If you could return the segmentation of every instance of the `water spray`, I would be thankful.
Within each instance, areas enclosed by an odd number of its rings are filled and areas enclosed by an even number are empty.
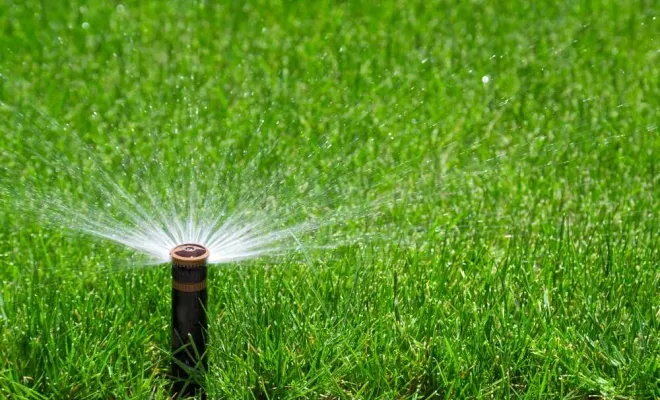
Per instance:
[[[207,304],[207,260],[209,256],[209,249],[197,244],[185,244],[175,247],[170,253],[172,264],[172,345],[173,361],[172,365],[173,389],[173,397],[178,398],[190,396],[204,396],[202,383],[204,375],[208,365],[206,352],[207,322],[206,308]]]

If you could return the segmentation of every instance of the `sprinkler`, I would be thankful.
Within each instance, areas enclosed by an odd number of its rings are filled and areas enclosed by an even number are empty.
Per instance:
[[[170,252],[172,263],[172,343],[173,362],[172,366],[173,388],[173,395],[176,399],[191,396],[198,396],[205,397],[202,385],[204,374],[207,368],[206,343],[207,318],[206,314],[207,298],[207,285],[206,287],[208,250],[199,244],[183,244],[175,248]]]

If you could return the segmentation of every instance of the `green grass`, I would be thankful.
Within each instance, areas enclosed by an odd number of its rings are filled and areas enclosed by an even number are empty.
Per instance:
[[[90,172],[96,163],[111,171],[137,171],[132,160],[160,160],[151,175],[175,176],[183,149],[205,149],[205,157],[222,166],[245,188],[284,175],[284,190],[292,199],[296,186],[310,182],[340,201],[334,207],[362,207],[378,199],[396,199],[342,227],[349,237],[377,236],[352,245],[275,260],[265,259],[212,269],[210,279],[210,370],[206,377],[210,398],[660,398],[660,258],[659,227],[660,5],[654,1],[451,2],[244,2],[221,5],[208,2],[6,0],[0,6],[0,144],[2,172],[0,214],[0,398],[166,398],[169,336],[169,268],[131,268],[127,251],[38,222],[29,192],[57,190],[73,202],[84,197],[84,180],[71,180],[65,162]],[[50,148],[51,161],[33,158],[35,149]],[[249,182],[241,172],[256,158]],[[94,149],[93,162],[79,144]]]

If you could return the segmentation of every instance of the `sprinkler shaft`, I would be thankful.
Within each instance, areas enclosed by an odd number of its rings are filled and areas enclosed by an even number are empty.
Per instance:
[[[193,396],[205,397],[203,390],[204,374],[207,368],[206,344],[207,318],[206,314],[207,300],[207,290],[206,286],[208,250],[201,246],[192,244],[180,245],[172,251],[172,350],[173,354],[172,375],[174,380],[173,385],[173,397],[178,398]]]

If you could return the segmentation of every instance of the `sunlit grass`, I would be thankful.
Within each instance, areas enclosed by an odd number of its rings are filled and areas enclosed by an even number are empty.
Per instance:
[[[212,268],[209,277],[210,367],[206,384],[211,398],[482,398],[490,397],[651,398],[660,396],[660,320],[658,124],[660,113],[660,8],[653,2],[431,2],[257,2],[216,5],[212,2],[78,1],[6,1],[0,5],[0,272],[0,398],[166,398],[170,321],[170,277],[167,265],[145,268],[126,249],[41,222],[42,205],[30,195],[49,191],[77,206],[90,199],[90,178],[100,166],[132,193],[141,194],[141,176],[158,177],[152,186],[174,182],[198,150],[211,165],[222,165],[223,190],[271,190],[300,214],[350,216],[313,234],[321,242],[343,244],[333,249],[308,248],[280,257]]]

